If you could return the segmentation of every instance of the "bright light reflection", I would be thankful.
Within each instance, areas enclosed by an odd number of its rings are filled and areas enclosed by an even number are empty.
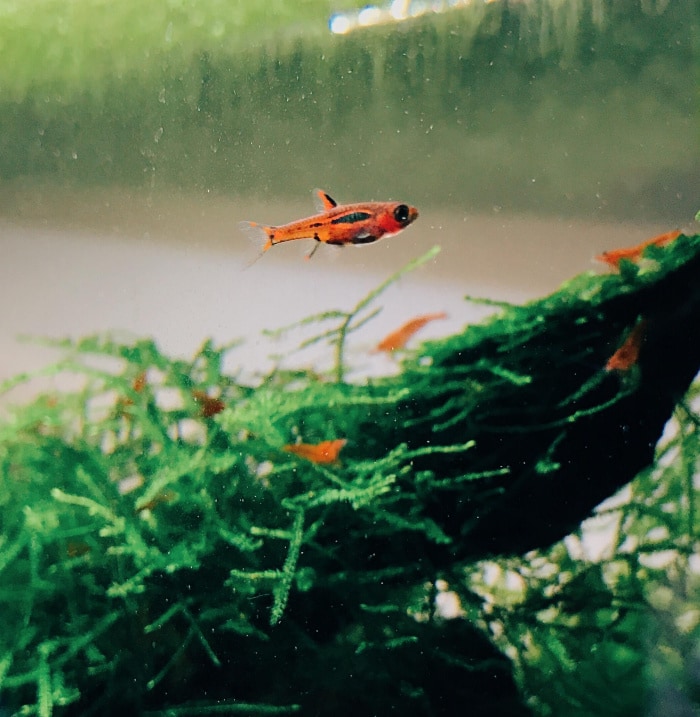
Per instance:
[[[359,10],[333,14],[329,21],[329,30],[335,34],[346,34],[350,31],[376,25],[403,21],[423,15],[430,12],[439,13],[446,12],[455,8],[466,6],[476,0],[392,0],[388,5],[382,6],[368,5]],[[486,4],[495,0],[482,0]]]
[[[395,0],[391,3],[389,12],[394,20],[399,21],[408,18],[408,8],[411,0]]]
[[[359,25],[363,27],[378,24],[382,19],[383,12],[376,6],[367,6],[359,12],[357,20]]]
[[[352,24],[349,17],[343,14],[334,14],[329,20],[329,28],[332,33],[337,34],[347,34],[352,28]]]

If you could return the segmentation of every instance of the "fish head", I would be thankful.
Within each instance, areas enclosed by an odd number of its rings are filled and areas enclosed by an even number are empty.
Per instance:
[[[406,204],[395,202],[387,205],[379,218],[379,223],[385,235],[391,236],[401,231],[412,223],[417,218],[419,214],[416,208]]]

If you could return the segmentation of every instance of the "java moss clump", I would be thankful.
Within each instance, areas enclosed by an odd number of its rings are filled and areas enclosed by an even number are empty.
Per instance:
[[[530,714],[512,676],[510,662],[470,619],[443,620],[432,611],[435,578],[454,576],[478,559],[547,547],[577,527],[595,505],[652,463],[657,439],[700,367],[700,284],[700,236],[681,236],[668,248],[647,251],[641,267],[623,262],[620,274],[581,274],[550,296],[524,306],[499,305],[497,315],[457,335],[424,345],[407,357],[398,376],[355,383],[346,381],[344,345],[367,318],[376,291],[350,313],[330,312],[317,318],[321,340],[330,342],[337,364],[327,376],[308,370],[275,371],[253,387],[222,371],[227,348],[205,343],[192,361],[171,360],[149,339],[126,345],[99,336],[63,344],[68,357],[52,370],[79,372],[86,386],[72,393],[43,396],[11,413],[0,426],[0,616],[0,710],[20,715],[207,715],[212,714],[407,715],[511,715]],[[283,450],[298,439],[311,443],[340,438],[348,440],[337,463],[317,464]],[[641,319],[647,326],[638,361],[626,371],[607,371],[606,362]]]

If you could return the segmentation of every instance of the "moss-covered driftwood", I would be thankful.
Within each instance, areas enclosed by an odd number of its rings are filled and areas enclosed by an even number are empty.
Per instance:
[[[0,425],[0,615],[0,705],[26,715],[158,714],[448,715],[468,703],[470,715],[528,714],[514,687],[507,660],[467,621],[430,618],[426,583],[477,558],[547,546],[577,526],[593,507],[652,461],[655,440],[699,369],[700,237],[681,237],[668,248],[647,250],[642,267],[623,262],[620,275],[582,274],[545,299],[521,307],[502,306],[497,316],[459,335],[421,347],[398,376],[354,385],[343,380],[344,345],[369,302],[349,314],[330,312],[318,320],[339,323],[321,335],[335,345],[337,362],[333,375],[276,371],[255,388],[222,373],[224,350],[206,343],[191,363],[168,359],[148,340],[125,346],[100,337],[65,344],[71,355],[54,370],[77,370],[88,379],[85,388],[73,394],[44,396],[19,409]],[[316,464],[282,450],[298,438],[310,443],[342,437],[348,441],[337,464]],[[606,362],[641,320],[646,327],[639,360],[626,370],[605,370]],[[92,353],[109,359],[113,365],[94,364]]]

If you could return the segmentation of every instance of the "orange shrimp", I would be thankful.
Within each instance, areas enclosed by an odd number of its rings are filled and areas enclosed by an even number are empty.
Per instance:
[[[646,330],[646,319],[641,319],[631,330],[623,343],[608,360],[605,366],[605,371],[618,371],[625,372],[632,368],[637,362]]]
[[[132,389],[137,393],[141,393],[145,388],[147,384],[147,371],[142,371],[135,377],[132,383]]]
[[[166,489],[155,495],[151,500],[141,503],[137,503],[135,510],[136,513],[146,510],[153,511],[158,505],[172,503],[178,496],[172,489]]]
[[[91,551],[91,547],[87,542],[76,540],[69,540],[66,545],[66,553],[68,557],[73,558],[82,557],[88,555]]]
[[[375,348],[375,352],[392,352],[398,349],[404,348],[410,338],[431,321],[448,318],[446,312],[439,312],[419,316],[412,319],[403,324],[401,327],[387,335]]]
[[[199,389],[193,389],[191,393],[194,401],[200,405],[200,415],[205,418],[211,417],[223,411],[225,407],[225,403],[221,399],[210,396],[204,391]]]
[[[347,439],[337,439],[319,442],[318,444],[309,444],[303,443],[283,445],[283,450],[296,455],[317,464],[329,464],[337,461],[340,452],[347,442]]]
[[[147,371],[141,371],[134,378],[131,385],[132,390],[136,393],[142,393],[145,389],[147,385]],[[117,397],[117,410],[122,413],[128,408],[134,404],[134,402],[131,398],[124,396]]]
[[[680,230],[675,230],[658,235],[651,239],[647,240],[636,246],[607,251],[595,257],[597,261],[607,264],[614,268],[619,268],[621,260],[628,260],[634,262],[639,261],[647,247],[652,246],[665,246],[671,243],[681,235]]]
[[[268,226],[248,221],[238,224],[243,231],[248,231],[263,241],[262,252],[264,253],[277,244],[298,239],[314,239],[317,243],[307,258],[311,257],[321,243],[338,246],[368,244],[399,233],[418,218],[418,209],[400,202],[370,202],[340,205],[323,190],[315,190],[318,213],[310,217],[279,226]]]

